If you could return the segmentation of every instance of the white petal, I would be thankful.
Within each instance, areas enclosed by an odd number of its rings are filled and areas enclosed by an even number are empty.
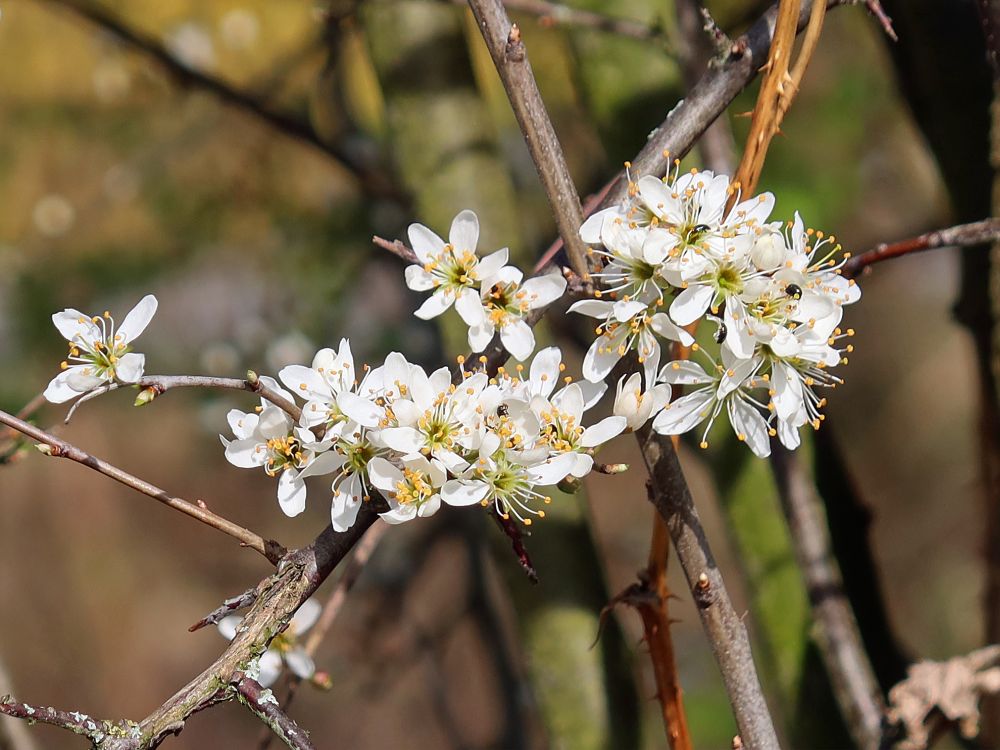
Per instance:
[[[462,210],[454,219],[451,225],[449,235],[449,242],[458,252],[467,251],[475,252],[479,237],[480,229],[477,215],[472,210]]]
[[[278,678],[282,671],[282,660],[280,655],[275,649],[268,649],[261,656],[259,662],[259,677],[258,682],[265,688],[271,686]]]
[[[711,389],[703,389],[684,396],[666,406],[654,419],[652,427],[658,434],[675,435],[684,433],[692,429],[709,416],[711,406],[715,399]]]
[[[560,372],[559,367],[562,359],[561,350],[557,347],[548,347],[539,351],[533,358],[529,372],[529,379],[535,395],[549,396],[559,380]]]
[[[724,345],[733,355],[740,359],[749,359],[753,354],[756,343],[750,333],[746,319],[747,312],[743,303],[734,297],[728,297],[724,314],[724,322],[727,334]]]
[[[230,615],[223,618],[217,625],[219,631],[227,640],[231,640],[235,637],[238,627],[242,621],[243,617],[239,615]]]
[[[578,425],[584,410],[584,403],[583,394],[578,383],[570,383],[558,392],[552,399],[552,404],[572,418],[573,418]]]
[[[249,413],[245,413],[237,409],[232,409],[227,414],[227,420],[230,427],[236,438],[241,439],[249,438],[253,433],[257,425],[258,419],[257,414]]]
[[[344,391],[337,396],[337,407],[352,420],[365,427],[375,428],[384,414],[384,408],[377,405],[368,399],[349,391]]]
[[[580,228],[580,234],[581,238],[585,243],[593,245],[601,244],[602,230],[605,220],[612,216],[618,215],[619,211],[617,206],[599,211],[586,218]]]
[[[622,300],[614,303],[612,310],[615,320],[622,322],[629,321],[639,313],[644,311],[648,308],[646,303],[633,300],[626,301]]]
[[[575,460],[569,474],[576,478],[582,478],[589,474],[593,467],[594,459],[590,454],[582,453],[570,454],[575,456]]]
[[[436,280],[434,276],[426,271],[421,265],[410,265],[405,268],[404,273],[405,282],[408,288],[415,291],[426,291],[434,289],[436,285]]]
[[[546,486],[556,484],[566,477],[576,464],[578,454],[570,453],[564,453],[546,462],[527,468],[527,475],[534,484]]]
[[[310,598],[303,602],[289,623],[289,629],[293,635],[300,635],[308,631],[317,621],[322,611],[322,605],[314,599]]]
[[[145,329],[156,311],[158,304],[155,296],[146,294],[128,314],[117,330],[116,339],[120,336],[123,344],[128,344],[136,339]]]
[[[115,366],[115,373],[118,380],[127,383],[135,383],[141,378],[144,372],[144,354],[131,352],[121,356]]]
[[[593,383],[586,380],[576,382],[580,389],[583,397],[583,411],[585,412],[594,406],[601,398],[606,391],[608,386],[605,382]]]
[[[338,470],[342,467],[346,460],[342,455],[335,451],[327,451],[314,458],[298,475],[299,479],[304,479],[313,476],[320,476],[328,474]]]
[[[413,314],[420,319],[429,320],[445,312],[451,305],[454,300],[454,296],[443,289],[436,292],[426,299],[423,303]]]
[[[568,312],[574,312],[591,317],[602,319],[606,319],[611,311],[614,303],[608,301],[589,299],[585,299],[574,303],[569,307]]]
[[[702,366],[690,360],[677,360],[668,363],[661,369],[658,379],[663,382],[675,385],[689,385],[713,382],[714,378],[704,370]]]
[[[480,279],[484,279],[492,276],[498,273],[501,268],[508,262],[509,256],[509,252],[508,248],[502,248],[482,258],[477,265],[475,272]]]
[[[501,340],[506,350],[518,361],[522,361],[528,358],[534,349],[535,343],[534,335],[531,328],[522,320],[517,320],[501,329]]]
[[[396,485],[403,477],[402,472],[388,461],[380,457],[376,457],[369,460],[367,471],[372,485],[388,493],[394,493]]]
[[[715,295],[714,288],[706,284],[694,284],[681,291],[671,304],[669,310],[670,316],[674,322],[680,326],[685,326],[690,324],[702,317],[708,309]]]
[[[74,368],[70,368],[61,372],[50,381],[43,394],[46,399],[52,403],[64,403],[81,395],[81,392],[76,390],[69,385],[70,370]]]
[[[291,470],[286,470],[281,475],[278,482],[277,496],[280,508],[288,517],[294,517],[302,513],[305,509],[307,490],[305,483],[299,479],[296,473]]]
[[[87,366],[76,366],[67,369],[67,384],[72,388],[81,393],[87,392],[107,382],[108,378],[96,375],[90,373],[91,368]]]
[[[595,447],[611,440],[623,431],[626,426],[626,418],[619,416],[610,416],[593,425],[588,427],[580,437],[580,445],[586,448],[590,448]]]
[[[529,309],[537,309],[548,305],[561,297],[565,291],[567,284],[566,279],[556,273],[551,273],[531,278],[522,284],[521,291],[527,294]]]
[[[328,383],[319,372],[312,368],[299,365],[290,365],[281,369],[278,374],[279,378],[293,393],[306,400],[322,400],[329,401],[333,394]]]
[[[473,352],[480,352],[486,349],[494,337],[495,331],[493,325],[488,319],[484,319],[481,325],[470,327],[468,335],[468,343]]]
[[[331,524],[333,529],[338,532],[348,531],[356,521],[362,502],[360,497],[343,492],[339,492],[331,505]]]
[[[422,224],[414,223],[409,226],[408,231],[411,247],[421,263],[426,263],[432,255],[437,255],[443,250],[445,243],[438,235]]]
[[[69,308],[52,315],[52,321],[63,337],[68,341],[75,341],[79,343],[86,343],[90,348],[95,341],[101,341],[103,337],[101,330],[90,317],[75,309]]]
[[[263,465],[266,461],[266,451],[261,447],[261,443],[255,438],[248,438],[230,441],[226,443],[225,456],[227,461],[240,468],[255,468]]]
[[[471,326],[479,326],[485,317],[485,313],[480,295],[476,289],[466,288],[461,291],[455,303],[455,308],[466,325]]]
[[[683,346],[690,347],[694,342],[694,337],[686,330],[673,323],[665,313],[656,313],[650,319],[650,326],[654,332],[667,339],[680,342]]]
[[[444,502],[453,506],[469,506],[480,502],[486,495],[489,489],[487,485],[482,482],[459,480],[446,481],[441,490],[441,497]]]
[[[290,669],[296,676],[304,680],[310,679],[315,673],[315,665],[313,659],[300,647],[294,647],[284,653],[284,658]]]
[[[737,397],[729,398],[728,407],[728,412],[733,429],[739,439],[746,442],[748,446],[755,455],[762,458],[767,456],[771,453],[767,424],[761,414],[749,404]]]
[[[621,358],[618,348],[619,343],[624,340],[624,335],[612,338],[603,334],[593,342],[585,356],[582,368],[582,373],[585,379],[592,383],[602,382],[608,375]]]
[[[428,517],[433,515],[439,510],[441,503],[441,498],[439,494],[435,494],[423,502],[417,509],[417,515],[420,517]]]

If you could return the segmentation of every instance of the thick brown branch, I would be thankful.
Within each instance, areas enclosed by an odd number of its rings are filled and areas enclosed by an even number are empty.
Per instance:
[[[164,490],[118,468],[55,436],[0,410],[0,422],[35,440],[43,453],[51,456],[68,458],[111,478],[236,539],[243,545],[257,551],[274,564],[285,554],[285,548],[273,540],[266,540],[253,532],[209,511],[203,504],[195,504],[171,495]]]
[[[585,281],[588,277],[586,246],[578,234],[583,221],[582,207],[559,142],[534,78],[519,28],[511,23],[500,0],[468,0],[505,89],[547,196],[573,271]]]
[[[356,177],[368,193],[382,197],[401,198],[400,192],[390,180],[348,150],[323,139],[308,122],[271,107],[268,103],[208,73],[194,69],[172,55],[156,38],[130,26],[115,15],[88,0],[46,0],[52,3],[66,8],[85,20],[111,33],[129,47],[143,54],[155,62],[181,86],[193,87],[209,92],[225,104],[250,115],[286,136],[315,148],[337,161]]]
[[[1000,219],[991,218],[985,220],[951,227],[934,231],[894,243],[882,243],[873,249],[850,258],[843,264],[842,273],[847,278],[855,278],[870,266],[876,263],[917,252],[946,247],[965,247],[991,243],[1000,240]]]
[[[798,564],[803,576],[816,628],[818,646],[838,704],[847,727],[857,747],[863,750],[877,750],[881,747],[885,709],[883,697],[865,649],[854,613],[843,589],[841,577],[832,553],[828,532],[814,485],[795,455],[773,440],[771,464]]]
[[[62,728],[90,739],[95,746],[99,745],[100,741],[110,733],[115,732],[123,735],[138,728],[128,722],[111,722],[104,720],[94,719],[87,715],[76,711],[64,711],[51,707],[30,705],[16,700],[9,696],[2,696],[0,700],[0,714],[32,722],[40,722]]]
[[[304,730],[281,709],[277,700],[271,691],[262,687],[259,683],[245,676],[236,683],[237,696],[242,703],[268,726],[273,734],[283,741],[291,750],[314,750],[315,746],[311,741],[308,733]]]

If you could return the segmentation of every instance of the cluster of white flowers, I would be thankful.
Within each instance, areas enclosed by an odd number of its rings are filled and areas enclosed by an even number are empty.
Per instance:
[[[524,280],[521,270],[507,265],[509,249],[503,248],[481,259],[477,255],[479,224],[475,213],[465,209],[452,221],[448,243],[422,224],[411,224],[408,232],[413,250],[420,264],[407,267],[405,277],[408,287],[416,291],[434,291],[415,313],[420,318],[429,319],[441,314],[454,303],[457,311],[469,328],[468,341],[473,352],[483,352],[498,331],[505,349],[518,361],[525,361],[535,349],[534,335],[525,318],[532,310],[544,307],[561,297],[566,288],[566,281],[557,272]]]
[[[706,448],[708,431],[725,408],[736,435],[758,456],[769,455],[771,435],[793,450],[800,444],[799,428],[808,423],[818,428],[825,400],[814,389],[834,386],[842,381],[828,371],[853,347],[837,343],[854,332],[841,330],[842,306],[859,300],[860,288],[839,274],[843,261],[834,238],[806,228],[798,214],[786,225],[768,221],[775,201],[769,192],[740,202],[737,188],[727,176],[694,170],[660,179],[649,175],[632,184],[625,202],[593,215],[581,228],[581,235],[602,260],[603,270],[594,274],[605,286],[594,298],[577,302],[569,309],[601,320],[582,369],[588,381],[603,381],[622,357],[634,350],[642,367],[647,392],[641,391],[637,377],[619,384],[619,409],[631,409],[630,427],[652,417],[654,431],[668,435],[682,434],[706,422],[700,445]],[[706,366],[685,360],[669,362],[661,368],[660,338],[682,342],[703,358]],[[695,343],[690,332],[702,318],[713,324],[720,351],[716,358]],[[696,386],[691,391],[668,404],[670,386]]]
[[[296,516],[306,508],[306,478],[333,474],[331,522],[338,532],[353,526],[362,503],[377,489],[390,506],[381,516],[391,524],[434,514],[443,504],[494,506],[502,518],[515,517],[530,525],[531,516],[545,516],[540,507],[550,499],[537,488],[554,485],[569,476],[583,477],[593,468],[593,450],[625,429],[626,417],[612,416],[585,428],[581,416],[604,394],[604,385],[568,382],[558,348],[543,349],[534,357],[527,377],[521,364],[513,374],[503,370],[495,377],[461,368],[461,381],[455,384],[447,367],[428,373],[395,352],[380,366],[357,375],[348,339],[343,339],[337,352],[327,348],[317,352],[311,367],[292,365],[281,370],[278,377],[288,390],[266,377],[260,381],[291,402],[294,394],[306,402],[297,423],[285,411],[265,400],[253,414],[234,410],[228,414],[235,440],[223,439],[227,460],[240,467],[260,467],[278,479],[278,501],[286,515]],[[554,393],[561,379],[566,384]]]
[[[737,436],[761,457],[770,454],[770,436],[795,449],[802,425],[819,426],[824,401],[815,390],[842,382],[828,371],[853,347],[837,345],[854,330],[841,331],[842,306],[858,300],[860,288],[840,275],[839,247],[832,238],[805,228],[799,215],[785,226],[768,220],[775,200],[768,192],[742,202],[728,177],[695,171],[638,180],[623,203],[593,215],[581,228],[581,235],[602,262],[595,276],[604,288],[569,309],[600,320],[578,383],[563,374],[562,354],[555,346],[538,352],[524,372],[536,344],[526,315],[561,298],[567,283],[558,273],[524,279],[520,270],[507,265],[507,249],[478,258],[479,219],[469,210],[454,219],[447,243],[424,225],[411,224],[408,235],[420,264],[405,269],[408,287],[433,293],[414,314],[428,320],[453,305],[468,325],[472,350],[483,351],[496,332],[519,364],[492,377],[462,365],[455,380],[446,367],[429,373],[394,352],[378,367],[356,369],[348,339],[316,353],[311,366],[289,365],[263,384],[289,402],[303,401],[300,412],[264,399],[254,412],[230,411],[227,417],[234,439],[222,438],[227,459],[237,467],[260,468],[278,480],[277,498],[284,513],[294,517],[305,510],[308,478],[333,475],[331,521],[338,532],[353,526],[361,506],[376,490],[389,504],[382,518],[394,524],[434,514],[442,505],[493,507],[500,516],[530,524],[550,498],[539,489],[590,473],[596,448],[625,430],[637,430],[650,420],[656,433],[678,435],[706,423],[700,445],[724,409]],[[50,401],[63,402],[105,384],[136,383],[143,374],[144,358],[129,349],[157,309],[151,294],[136,306],[117,330],[109,313],[93,318],[68,309],[52,317],[69,344],[70,356],[45,392]],[[618,381],[612,416],[585,427],[582,416],[602,397],[612,368],[634,350],[641,368]],[[684,359],[661,364],[661,339],[679,342],[704,359],[705,365]],[[702,318],[712,322],[719,351],[715,357],[697,344],[691,332]],[[671,387],[692,387],[671,403]]]

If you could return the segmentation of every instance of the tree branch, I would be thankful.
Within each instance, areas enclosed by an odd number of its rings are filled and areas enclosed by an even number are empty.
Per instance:
[[[240,701],[269,727],[274,734],[293,750],[314,750],[314,746],[306,732],[282,710],[271,690],[263,688],[259,683],[249,677],[245,676],[236,683],[237,695]]]
[[[0,411],[0,422],[35,440],[42,452],[50,456],[68,458],[111,478],[236,539],[243,545],[256,551],[275,564],[285,553],[285,548],[273,540],[266,540],[255,533],[208,510],[203,502],[193,503],[171,495],[164,490],[106,462],[59,438],[5,412]]]
[[[830,540],[815,488],[796,456],[776,441],[772,441],[771,464],[799,567],[803,575],[817,629],[817,643],[839,707],[852,738],[860,750],[878,750],[881,746],[885,708],[882,694],[863,644],[854,613],[843,589],[842,580],[831,550]]]
[[[224,104],[251,116],[287,137],[315,148],[337,161],[358,180],[367,193],[377,196],[398,199],[402,197],[400,191],[386,176],[346,149],[324,140],[308,122],[271,107],[268,103],[234,87],[230,84],[208,73],[191,68],[171,54],[158,39],[128,25],[118,17],[88,0],[45,0],[67,9],[86,21],[108,31],[129,47],[154,61],[181,86],[198,88],[213,94]]]
[[[145,376],[136,383],[139,388],[150,392],[150,399],[162,394],[171,389],[190,387],[225,389],[246,391],[256,394],[285,411],[294,421],[298,422],[301,416],[301,408],[261,382],[258,375],[249,370],[247,379],[184,375],[167,375]]]
[[[303,649],[310,657],[314,656],[341,610],[347,598],[378,545],[390,527],[385,523],[377,523],[371,527],[356,546],[353,554],[336,584],[308,638],[303,645]],[[297,675],[290,672],[285,675],[285,685],[284,696],[280,703],[287,711],[302,681]],[[267,750],[274,735],[270,732],[264,732],[258,743],[259,750]]]
[[[779,746],[773,723],[765,701],[751,652],[748,634],[741,618],[734,609],[704,531],[670,439],[653,433],[646,428],[636,433],[651,480],[651,500],[666,523],[712,650],[720,669],[729,700],[733,710],[743,747],[749,750],[777,750]]]
[[[473,12],[505,89],[545,191],[573,271],[584,280],[588,280],[587,249],[579,234],[583,219],[582,207],[559,142],[534,78],[519,28],[511,23],[500,0],[469,0],[469,5]]]
[[[911,238],[892,243],[883,243],[864,253],[848,258],[842,269],[842,274],[849,279],[856,278],[873,264],[917,252],[945,247],[965,247],[990,243],[1000,240],[1000,218],[990,218],[984,220],[933,231]]]

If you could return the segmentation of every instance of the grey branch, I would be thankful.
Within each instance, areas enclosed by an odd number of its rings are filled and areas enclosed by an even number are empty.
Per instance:
[[[311,741],[308,733],[304,730],[282,710],[271,690],[263,688],[259,683],[249,677],[245,676],[236,683],[237,694],[240,702],[265,723],[277,737],[293,750],[314,750],[315,747]]]
[[[582,207],[560,144],[533,75],[519,28],[511,23],[500,0],[468,0],[503,84],[549,202],[571,266],[575,273],[585,280],[589,277],[586,256],[587,248],[579,234],[583,219]]]
[[[153,398],[171,389],[188,387],[239,390],[255,393],[282,409],[297,422],[301,416],[301,408],[261,382],[256,373],[249,371],[247,379],[184,375],[165,375],[145,376],[137,382],[138,388],[151,391]]]
[[[652,482],[651,499],[667,526],[712,650],[720,669],[729,700],[733,710],[743,747],[749,750],[778,750],[779,743],[757,674],[745,625],[734,609],[701,523],[670,438],[654,434],[647,429],[636,432]]]
[[[877,750],[881,747],[885,709],[882,693],[864,647],[854,613],[843,589],[841,576],[832,552],[828,532],[814,485],[796,456],[776,441],[772,441],[771,464],[799,568],[803,575],[816,627],[818,646],[842,716],[856,746],[861,750]]]
[[[164,490],[80,449],[76,446],[7,413],[0,410],[0,422],[35,440],[39,445],[40,451],[50,456],[70,459],[94,470],[226,534],[240,541],[242,545],[257,551],[271,562],[276,563],[285,553],[285,548],[273,540],[267,540],[253,532],[208,510],[204,503],[193,503],[169,494]]]
[[[236,596],[226,600],[217,608],[200,620],[189,627],[189,632],[193,632],[209,625],[215,625],[229,615],[253,605],[259,594],[257,587],[253,587]]]

